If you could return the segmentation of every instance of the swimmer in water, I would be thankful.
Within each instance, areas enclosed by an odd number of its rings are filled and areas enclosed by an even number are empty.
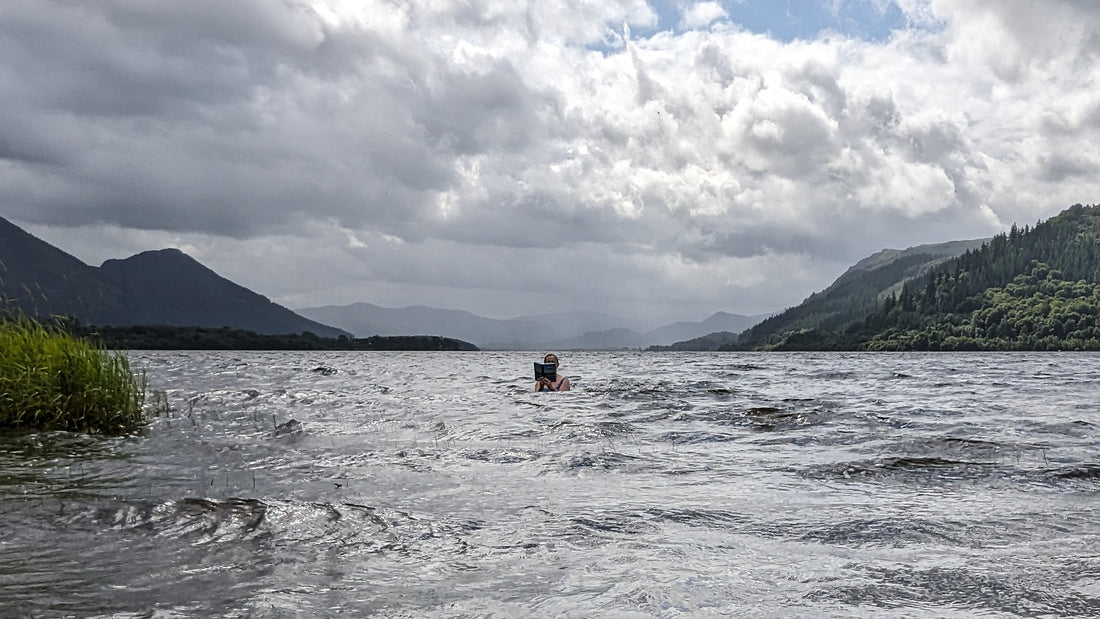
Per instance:
[[[558,357],[551,352],[544,357],[544,363],[555,365],[555,375],[552,379],[544,377],[538,380],[535,385],[535,391],[566,391],[570,390],[570,384],[568,378],[560,374],[557,370],[559,363]]]

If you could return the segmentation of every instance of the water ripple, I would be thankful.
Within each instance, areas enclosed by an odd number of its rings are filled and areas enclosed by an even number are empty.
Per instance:
[[[702,354],[575,353],[561,357],[575,387],[569,393],[535,394],[525,372],[533,356],[521,353],[322,353],[158,352],[133,354],[154,388],[167,394],[171,410],[139,435],[114,439],[57,433],[0,437],[0,566],[5,612],[19,616],[578,616],[906,616],[1094,616],[1100,613],[1100,461],[1094,414],[1100,392],[1091,377],[1095,355],[1009,354]]]

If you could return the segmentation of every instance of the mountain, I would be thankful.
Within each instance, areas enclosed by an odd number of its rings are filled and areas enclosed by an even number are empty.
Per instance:
[[[499,349],[532,350],[553,349],[556,342],[573,341],[584,332],[595,332],[616,328],[619,323],[613,317],[597,313],[579,312],[521,316],[510,319],[497,319],[480,316],[465,311],[417,306],[401,308],[389,308],[367,303],[356,303],[349,305],[306,308],[298,310],[302,315],[345,329],[359,337],[386,335],[435,334],[471,342],[482,348]],[[578,346],[585,347],[582,342],[574,341]]]
[[[675,323],[644,332],[630,320],[596,312],[579,312],[527,315],[509,319],[492,319],[463,311],[416,306],[401,308],[388,308],[366,303],[298,309],[300,314],[344,329],[360,337],[376,335],[438,334],[471,342],[484,349],[541,350],[589,350],[639,348],[675,341],[679,337],[701,335],[720,328],[735,328],[739,331],[759,321],[763,317],[751,317],[719,312],[704,321]]]
[[[324,337],[338,337],[348,333],[302,317],[256,293],[225,279],[177,249],[145,252],[123,260],[108,260],[99,268],[93,267],[28,233],[0,217],[0,296],[15,309],[32,316],[67,315],[91,325],[166,325],[242,329],[264,334],[285,334],[309,331]]]
[[[664,346],[683,341],[703,337],[716,332],[726,332],[739,333],[766,319],[768,315],[748,316],[723,312],[717,312],[701,322],[676,322],[645,333],[646,346]]]
[[[784,341],[790,334],[812,329],[839,331],[867,316],[889,295],[898,293],[906,283],[924,275],[933,269],[969,251],[979,248],[988,238],[917,246],[903,250],[885,249],[862,260],[851,267],[827,288],[810,296],[799,305],[764,320],[741,334],[736,345],[727,341],[723,347],[757,347]]]
[[[645,348],[649,340],[634,330],[623,328],[614,328],[596,331],[587,331],[576,336],[547,343],[541,348],[548,350],[615,350]]]
[[[656,351],[715,351],[735,348],[740,334],[729,331],[718,331],[684,341],[680,341],[669,345],[650,346],[647,350]]]
[[[102,274],[130,291],[139,291],[128,305],[126,324],[154,324],[174,326],[226,327],[268,334],[285,334],[309,331],[324,337],[337,337],[345,332],[303,317],[257,293],[224,278],[178,249],[165,249],[140,253],[128,258],[107,260],[99,269]]]
[[[26,232],[5,219],[0,217],[0,297],[25,313],[33,315],[80,315],[82,320],[92,323],[104,323],[116,320],[124,308],[128,295],[120,285],[107,278],[95,268]]]
[[[1032,228],[1012,228],[1009,233],[998,235],[978,249],[970,251],[905,286],[897,295],[890,295],[876,312],[842,332],[818,329],[781,343],[785,349],[926,350],[1100,350],[1100,207],[1077,205]]]
[[[298,309],[301,315],[336,326],[352,333],[357,337],[409,335],[418,334],[442,335],[474,343],[483,348],[534,348],[516,344],[522,342],[530,342],[534,339],[532,334],[538,333],[545,327],[536,320],[517,319],[502,320],[483,317],[465,311],[414,306],[397,309],[383,307],[367,303],[357,303],[343,306],[328,306]]]

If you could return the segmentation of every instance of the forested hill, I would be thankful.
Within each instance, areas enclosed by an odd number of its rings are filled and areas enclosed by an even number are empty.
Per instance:
[[[997,236],[977,250],[967,252],[904,287],[898,294],[889,296],[880,308],[862,321],[841,332],[815,328],[790,337],[774,348],[786,349],[911,350],[1100,350],[1100,207],[1076,205],[1035,227],[1016,228]]]
[[[765,320],[730,341],[739,341],[736,346],[743,348],[757,347],[783,341],[789,334],[814,329],[820,329],[841,331],[864,318],[876,309],[887,296],[899,292],[903,284],[922,275],[969,250],[978,248],[989,239],[979,239],[913,247],[905,250],[886,249],[866,258],[854,265],[827,288],[810,296],[800,304]]]

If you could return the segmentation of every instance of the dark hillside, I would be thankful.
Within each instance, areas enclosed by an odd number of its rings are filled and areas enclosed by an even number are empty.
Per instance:
[[[914,247],[906,250],[884,250],[862,260],[847,271],[825,290],[813,294],[800,304],[765,320],[743,333],[736,344],[725,346],[750,348],[784,341],[792,334],[814,329],[841,330],[862,319],[877,308],[887,295],[899,291],[903,285],[945,262],[981,245],[982,239]]]
[[[125,324],[155,324],[176,326],[223,327],[275,334],[298,333],[309,331],[321,336],[334,337],[346,334],[339,330],[305,318],[240,285],[222,277],[178,249],[144,252],[122,260],[108,260],[99,268],[103,275],[127,289],[136,292],[129,306]]]
[[[997,236],[977,250],[970,251],[904,287],[898,294],[889,296],[880,308],[842,333],[823,329],[780,343],[779,349],[952,350],[1100,350],[1100,207],[1076,205],[1033,228],[1013,226],[1010,232]]]
[[[122,260],[108,260],[101,268],[95,268],[30,234],[7,220],[0,218],[0,309],[35,317],[66,316],[88,325],[163,325],[242,329],[264,334],[314,333],[319,336],[338,337],[347,333],[300,316],[266,298],[228,280],[176,249],[147,252]]]
[[[68,315],[77,316],[88,322],[109,322],[119,319],[127,298],[125,291],[116,283],[105,277],[95,268],[26,232],[5,219],[0,217],[0,296],[12,307],[30,316]]]

